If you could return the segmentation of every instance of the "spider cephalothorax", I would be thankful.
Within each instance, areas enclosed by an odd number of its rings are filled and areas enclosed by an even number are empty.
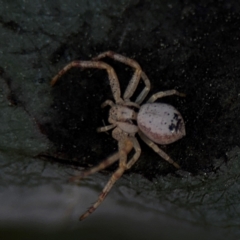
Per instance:
[[[186,135],[184,122],[180,113],[171,105],[160,103],[153,103],[158,99],[170,95],[186,96],[176,90],[172,90],[156,93],[150,97],[146,104],[140,105],[146,97],[150,89],[150,81],[137,62],[122,55],[109,51],[101,54],[89,61],[74,61],[65,66],[51,81],[52,86],[56,83],[59,78],[72,67],[105,69],[107,71],[113,96],[115,102],[107,99],[102,105],[102,107],[110,106],[108,122],[109,121],[110,125],[98,128],[97,132],[104,132],[113,129],[112,133],[112,137],[118,141],[118,152],[109,157],[97,166],[85,171],[79,176],[75,176],[70,179],[77,180],[101,170],[119,160],[119,166],[106,185],[95,204],[84,213],[80,218],[81,221],[94,211],[101,203],[105,198],[115,182],[121,177],[125,170],[129,169],[139,158],[141,153],[141,149],[135,134],[137,133],[143,141],[164,159],[177,168],[180,168],[178,164],[171,159],[168,155],[159,148],[156,144],[169,144],[176,141]],[[128,85],[123,95],[121,99],[120,85],[116,74],[113,68],[109,65],[99,60],[105,57],[109,57],[126,64],[135,69],[133,76]],[[138,96],[134,103],[130,100],[138,85],[141,78],[146,86]],[[128,154],[133,150],[135,151],[134,155],[128,160]]]

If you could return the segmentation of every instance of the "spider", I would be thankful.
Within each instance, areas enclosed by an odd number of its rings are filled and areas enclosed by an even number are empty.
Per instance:
[[[109,116],[108,120],[110,124],[109,125],[97,128],[97,132],[105,132],[113,129],[112,136],[118,143],[118,151],[100,163],[99,165],[82,172],[79,176],[73,176],[70,180],[75,181],[81,179],[89,175],[104,169],[119,160],[119,166],[103,189],[96,202],[81,216],[79,220],[83,220],[93,212],[104,200],[116,181],[122,176],[124,172],[132,167],[139,158],[141,153],[141,149],[138,141],[135,135],[137,133],[143,141],[159,155],[164,159],[177,168],[181,167],[175,162],[163,151],[156,144],[169,144],[176,141],[186,135],[184,122],[180,113],[171,105],[160,103],[154,103],[157,99],[168,96],[175,95],[182,97],[186,95],[175,90],[162,91],[154,94],[150,97],[146,104],[140,105],[149,93],[150,89],[150,81],[147,76],[142,70],[140,66],[135,60],[110,51],[106,51],[89,61],[74,61],[66,65],[51,81],[51,86],[55,85],[59,78],[70,69],[74,67],[85,68],[92,68],[103,69],[107,71],[114,102],[111,100],[106,100],[100,107],[110,106]],[[134,68],[134,73],[122,97],[121,97],[119,81],[114,69],[109,65],[99,60],[108,57]],[[130,100],[138,85],[141,78],[144,82],[145,86],[134,102]],[[128,155],[133,149],[135,152],[129,160]]]

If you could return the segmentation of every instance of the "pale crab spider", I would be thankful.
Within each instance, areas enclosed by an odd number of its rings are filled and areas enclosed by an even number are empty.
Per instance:
[[[125,170],[130,169],[139,158],[141,153],[141,149],[135,134],[137,133],[143,141],[164,159],[177,168],[181,167],[175,162],[155,144],[168,144],[176,141],[185,135],[185,127],[183,119],[181,115],[175,108],[170,105],[161,103],[153,103],[159,98],[172,95],[185,96],[185,95],[175,90],[171,90],[157,93],[151,96],[147,103],[141,106],[140,105],[146,97],[150,89],[150,81],[139,65],[136,61],[111,51],[108,51],[101,54],[89,61],[74,61],[65,66],[51,81],[52,86],[56,83],[59,78],[70,69],[74,67],[85,68],[93,68],[104,69],[107,71],[113,96],[115,103],[110,100],[106,100],[101,107],[110,106],[109,117],[108,121],[110,125],[98,128],[97,132],[104,132],[113,129],[112,133],[112,137],[118,141],[118,152],[109,157],[97,166],[85,171],[79,176],[72,177],[71,180],[77,180],[104,169],[119,160],[119,167],[112,175],[110,179],[100,194],[98,200],[79,218],[82,220],[92,213],[101,203],[105,198],[115,182],[121,177]],[[124,93],[122,99],[121,96],[119,82],[118,78],[113,68],[109,65],[99,60],[106,57],[109,57],[130,66],[134,69],[134,73]],[[137,98],[135,102],[129,101],[134,93],[141,78],[146,86],[144,88]],[[128,160],[128,155],[134,148],[135,152],[131,159]],[[135,121],[138,125],[134,124]]]

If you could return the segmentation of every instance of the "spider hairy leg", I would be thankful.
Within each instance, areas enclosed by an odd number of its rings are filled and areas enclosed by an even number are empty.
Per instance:
[[[183,93],[178,92],[177,90],[173,89],[174,90],[170,90],[158,92],[152,95],[148,101],[146,102],[151,103],[152,103],[156,101],[157,99],[168,96],[175,95],[182,97],[186,97],[187,96]]]
[[[97,201],[82,215],[80,216],[79,220],[81,221],[88,217],[90,214],[94,212],[103,201],[106,197],[109,192],[114,184],[123,174],[125,170],[122,168],[118,168],[114,173],[108,182],[105,186],[102,192],[99,196]]]
[[[108,57],[125,64],[128,65],[133,68],[141,70],[141,68],[139,64],[134,60],[130,58],[124,56],[120,54],[116,53],[112,51],[108,51],[104,52],[93,58],[91,59],[94,61],[98,61],[103,58]]]
[[[120,164],[119,162],[119,167],[113,174],[108,182],[105,186],[102,192],[99,196],[97,201],[81,216],[80,217],[80,221],[84,219],[94,212],[97,208],[103,201],[104,200],[116,181],[120,178],[127,169],[131,168],[133,164],[137,161],[141,153],[141,150],[138,142],[136,138],[135,137],[131,137],[131,138],[126,137],[119,141],[119,153],[118,153]],[[135,153],[133,157],[127,162],[127,156],[131,151],[134,147]]]
[[[60,72],[54,76],[50,82],[51,86],[54,86],[56,83],[61,77],[63,75],[72,68],[76,67],[81,68],[91,68],[104,69],[107,71],[111,89],[113,94],[114,100],[115,98],[116,103],[122,102],[123,101],[120,96],[121,96],[120,87],[119,83],[118,78],[113,68],[109,65],[103,62],[97,61],[73,61],[65,66],[62,70],[58,71]]]
[[[141,149],[139,143],[135,137],[132,137],[131,140],[133,144],[133,148],[135,149],[135,153],[133,157],[127,162],[126,167],[128,169],[130,169],[135,163],[139,158],[141,154]],[[130,152],[130,148],[128,151]]]
[[[137,99],[136,103],[139,104],[144,100],[150,90],[150,85],[151,85],[150,81],[147,76],[142,70],[140,65],[134,60],[132,59],[116,53],[112,51],[108,51],[100,54],[92,60],[97,61],[103,58],[108,57],[127,65],[133,68],[134,69],[134,73],[123,95],[124,100],[129,99],[134,93],[136,89],[141,78],[142,78],[143,81],[145,85],[145,87],[137,98]]]
[[[142,78],[145,84],[145,86],[141,93],[140,93],[138,97],[137,97],[135,102],[138,104],[141,104],[148,94],[150,90],[151,86],[150,80],[149,79],[145,73],[143,71],[141,74],[141,78]]]
[[[101,105],[101,108],[105,108],[107,106],[113,107],[115,105],[113,101],[109,100],[104,101]]]
[[[82,179],[97,172],[102,170],[106,168],[111,165],[119,159],[119,155],[120,154],[116,153],[114,154],[103,161],[98,165],[87,170],[80,173],[80,175],[71,177],[69,180],[70,181],[74,181]]]
[[[138,133],[141,139],[150,147],[159,155],[165,160],[171,164],[178,169],[182,168],[176,163],[176,162],[171,159],[169,155],[168,155],[162,150],[153,142],[149,139],[140,131]]]
[[[97,128],[97,132],[105,132],[110,130],[114,128],[115,127],[117,126],[114,124],[112,125],[111,125],[100,127]]]

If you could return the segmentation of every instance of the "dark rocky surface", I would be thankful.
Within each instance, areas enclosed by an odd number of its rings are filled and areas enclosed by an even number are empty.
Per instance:
[[[28,2],[19,0],[10,2],[0,1],[0,106],[1,110],[0,159],[0,233],[8,233],[12,238],[31,234],[40,236],[44,228],[47,238],[71,236],[72,238],[87,237],[95,239],[100,235],[110,239],[116,236],[127,238],[175,239],[180,237],[186,239],[239,239],[239,118],[240,66],[239,54],[240,20],[240,4],[236,1],[115,1],[108,2],[98,1],[34,1]],[[152,86],[149,96],[159,91],[176,89],[186,94],[185,99],[174,96],[160,100],[172,104],[180,111],[186,122],[186,137],[168,146],[161,146],[172,158],[182,166],[182,170],[176,170],[157,155],[141,141],[142,155],[132,169],[120,179],[100,208],[80,226],[77,221],[78,217],[92,202],[108,180],[116,165],[105,171],[81,182],[81,186],[68,183],[67,179],[75,173],[74,169],[80,167],[88,167],[96,164],[117,150],[117,145],[110,135],[104,133],[98,134],[95,129],[107,122],[108,109],[100,109],[100,104],[107,99],[113,99],[105,71],[72,69],[52,89],[49,84],[51,79],[63,66],[73,60],[88,60],[100,53],[109,49],[137,60],[150,79]],[[132,75],[132,69],[106,58],[105,60],[116,69],[123,92]]]

